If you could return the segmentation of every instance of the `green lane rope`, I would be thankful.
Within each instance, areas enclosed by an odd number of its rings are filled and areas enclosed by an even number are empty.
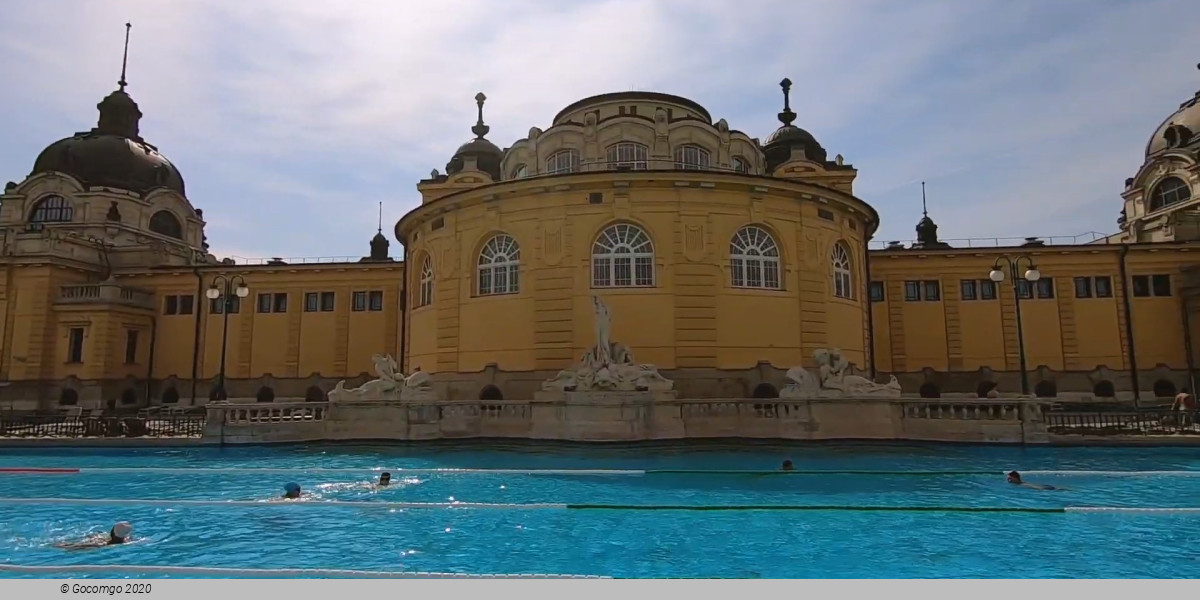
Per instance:
[[[576,510],[630,510],[653,511],[852,511],[856,512],[867,511],[890,512],[959,512],[982,513],[1066,513],[1066,508],[1001,507],[894,506],[782,505],[623,505],[613,504],[567,504],[565,508]]]
[[[644,471],[646,475],[719,475],[723,476],[734,475],[853,475],[876,476],[924,476],[928,477],[945,476],[984,475],[992,476],[1004,473],[1000,471],[967,470],[963,471],[888,471],[866,470],[794,470],[786,471],[778,469],[772,470],[678,470],[660,469]]]

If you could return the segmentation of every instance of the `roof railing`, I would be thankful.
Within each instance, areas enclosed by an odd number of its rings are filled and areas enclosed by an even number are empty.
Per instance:
[[[940,239],[939,241],[947,244],[954,249],[1016,247],[1029,247],[1098,244],[1107,243],[1108,234],[1092,231],[1081,234],[1068,236],[999,237]],[[916,240],[897,241],[883,240],[872,240],[869,246],[871,250],[896,250],[915,249]]]

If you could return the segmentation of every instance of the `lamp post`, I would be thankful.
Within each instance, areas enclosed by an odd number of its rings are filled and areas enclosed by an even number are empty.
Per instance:
[[[208,299],[214,301],[220,299],[222,303],[223,323],[220,369],[216,395],[216,399],[221,400],[227,399],[227,394],[225,389],[227,341],[228,333],[228,317],[233,304],[233,295],[242,300],[249,296],[249,290],[242,275],[233,275],[228,277],[223,275],[216,275],[205,294]]]
[[[1029,395],[1029,389],[1023,333],[1020,288],[1017,281],[1017,274],[1023,259],[1028,267],[1023,274],[1023,279],[1028,282],[1031,297],[1033,293],[1033,284],[1039,280],[1041,275],[1033,261],[1029,256],[1019,255],[1014,258],[1005,255],[996,259],[989,274],[989,279],[999,285],[1006,277],[1004,267],[1007,266],[1008,273],[1014,280],[1013,289],[1015,304],[1015,313],[1022,395]]]

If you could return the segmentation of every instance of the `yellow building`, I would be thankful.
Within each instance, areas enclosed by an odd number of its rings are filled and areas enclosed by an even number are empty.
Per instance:
[[[590,296],[602,295],[614,312],[613,338],[629,346],[639,362],[655,364],[684,397],[770,397],[784,384],[787,367],[811,364],[813,350],[836,346],[861,371],[880,377],[894,373],[908,392],[927,396],[1021,392],[1023,361],[1029,390],[1041,395],[1164,396],[1187,384],[1195,364],[1191,268],[1199,249],[1194,190],[1200,183],[1200,95],[1188,101],[1154,133],[1143,165],[1127,183],[1121,232],[1095,243],[1056,246],[1033,239],[1018,247],[948,247],[927,215],[918,223],[918,242],[869,250],[879,217],[853,190],[857,170],[794,124],[785,80],[782,125],[761,143],[686,98],[651,92],[608,93],[575,102],[504,150],[487,140],[481,93],[474,138],[456,150],[445,170],[417,183],[423,202],[394,226],[406,260],[389,260],[387,240],[377,233],[367,259],[343,263],[235,265],[221,263],[207,252],[203,216],[186,198],[182,175],[138,133],[139,108],[122,88],[101,101],[99,126],[48,146],[25,181],[9,184],[0,200],[2,337],[0,407],[188,405],[219,396],[223,349],[228,397],[319,400],[341,378],[353,386],[368,377],[373,353],[398,355],[402,370],[432,372],[438,394],[447,400],[531,398],[542,382],[576,361],[593,341]]]

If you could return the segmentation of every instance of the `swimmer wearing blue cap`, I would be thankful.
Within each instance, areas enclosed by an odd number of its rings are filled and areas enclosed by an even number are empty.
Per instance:
[[[301,487],[298,483],[290,482],[284,485],[285,492],[282,498],[289,499],[296,499],[301,497]]]

